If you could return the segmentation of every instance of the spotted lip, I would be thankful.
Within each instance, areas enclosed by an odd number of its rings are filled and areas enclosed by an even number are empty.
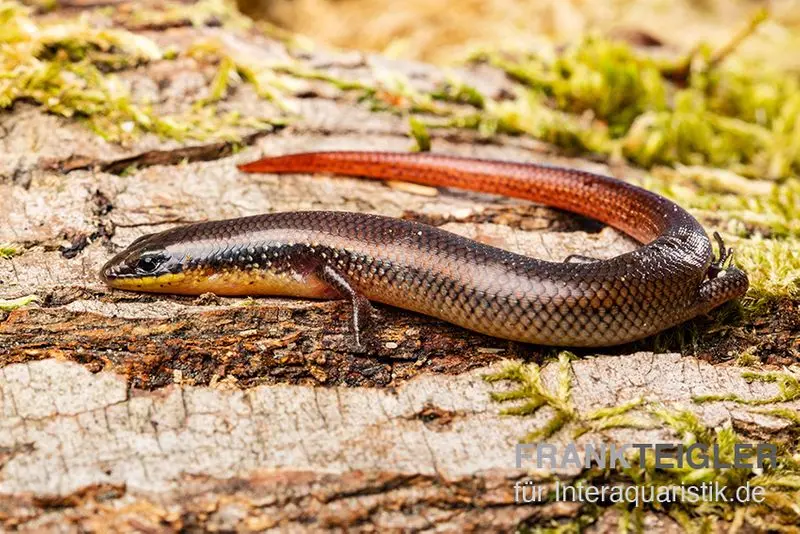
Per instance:
[[[160,262],[155,270],[151,271],[143,271],[137,267],[139,261],[147,251],[145,247],[137,247],[133,250],[129,247],[116,255],[104,265],[100,272],[100,278],[107,284],[113,286],[115,281],[120,280],[128,280],[149,277],[156,277],[167,274],[175,274],[183,270],[182,255],[180,259],[171,255],[165,255],[164,259]]]
[[[136,270],[135,266],[137,261],[153,242],[158,240],[165,232],[142,235],[133,241],[124,249],[112,257],[102,268],[99,274],[100,278],[106,283],[110,285],[114,280],[135,278],[144,275]]]

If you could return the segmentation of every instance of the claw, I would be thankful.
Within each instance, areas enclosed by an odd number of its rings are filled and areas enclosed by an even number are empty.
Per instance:
[[[719,254],[718,258],[716,257],[712,260],[715,265],[720,265],[724,262],[725,258],[726,250],[724,243],[724,241],[719,233],[715,231],[713,233],[713,237],[717,243]]]
[[[732,248],[726,248],[724,241],[720,234],[715,231],[712,235],[718,246],[718,255],[714,255],[709,269],[708,276],[710,278],[714,278],[722,271],[728,268],[732,265],[732,260],[734,252]]]

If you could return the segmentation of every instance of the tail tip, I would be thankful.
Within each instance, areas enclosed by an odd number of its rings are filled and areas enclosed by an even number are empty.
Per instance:
[[[264,167],[260,164],[265,160],[261,160],[253,161],[237,165],[237,168],[239,171],[252,173],[255,172],[260,172],[258,171]]]

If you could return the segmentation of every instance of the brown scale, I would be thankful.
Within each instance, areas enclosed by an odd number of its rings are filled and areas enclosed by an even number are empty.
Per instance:
[[[498,337],[540,344],[567,346],[608,346],[640,339],[690,319],[744,293],[749,285],[745,273],[727,264],[729,254],[720,241],[720,256],[715,262],[710,241],[700,224],[686,211],[663,197],[612,178],[575,170],[537,165],[422,154],[360,152],[301,153],[267,158],[239,167],[246,172],[295,173],[316,172],[405,181],[434,186],[448,186],[526,199],[598,219],[644,243],[638,250],[607,260],[545,262],[489,246],[423,224],[372,215],[342,212],[288,212],[189,225],[141,238],[106,264],[100,276],[112,287],[131,290],[187,294],[211,292],[221,295],[284,295],[314,298],[347,298],[353,302],[353,327],[357,345],[372,300],[430,315],[464,327]]]

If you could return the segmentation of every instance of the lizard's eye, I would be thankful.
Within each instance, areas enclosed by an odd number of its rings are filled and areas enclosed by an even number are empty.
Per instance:
[[[160,265],[162,265],[165,259],[163,256],[157,255],[148,255],[146,256],[141,256],[136,263],[136,271],[143,274],[148,274],[152,273],[156,271]]]

